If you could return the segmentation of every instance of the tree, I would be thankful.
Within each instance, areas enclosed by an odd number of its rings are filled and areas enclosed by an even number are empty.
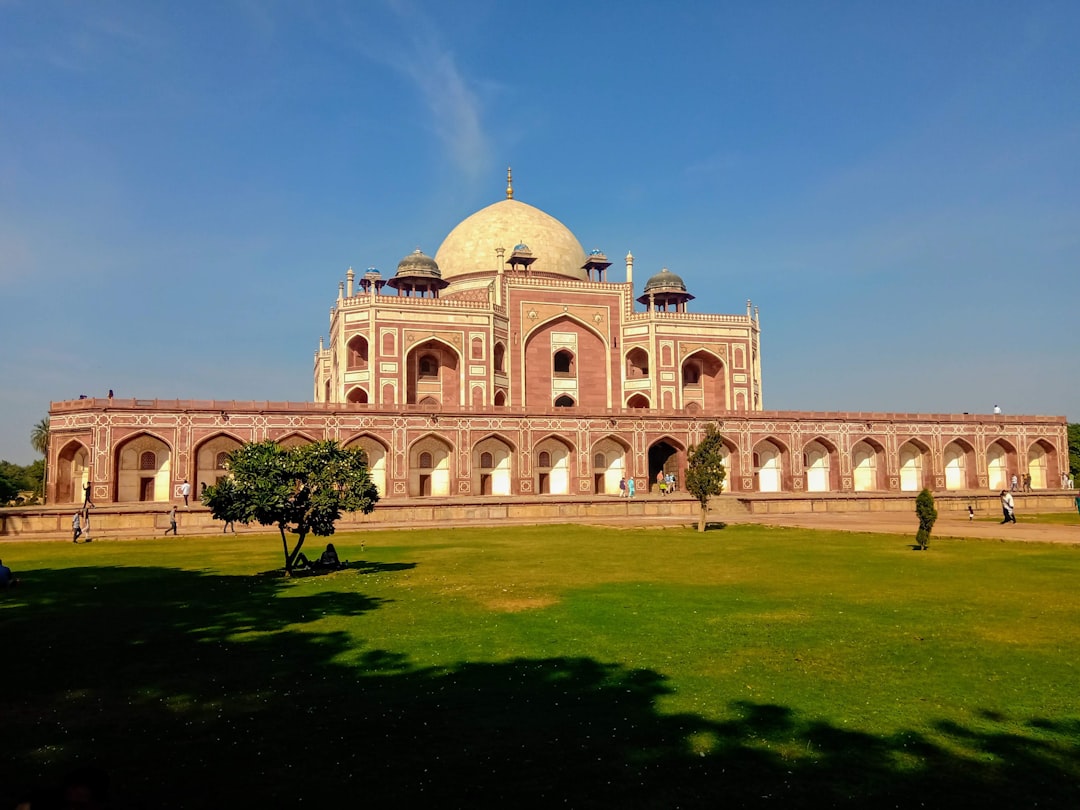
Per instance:
[[[361,451],[341,448],[335,441],[329,440],[291,448],[283,448],[273,441],[244,444],[230,455],[227,465],[231,475],[203,491],[202,499],[218,520],[238,520],[245,523],[257,522],[265,526],[276,525],[279,529],[283,546],[286,576],[290,575],[308,534],[323,537],[332,535],[343,511],[371,513],[378,498],[377,489],[372,482]],[[290,550],[286,532],[297,535],[295,546]]]
[[[47,452],[49,444],[50,432],[50,422],[49,417],[45,417],[38,422],[31,431],[31,443],[35,450],[41,454],[47,461]],[[41,493],[42,501],[45,502],[45,497],[46,475],[43,467],[41,482]]]
[[[929,489],[924,488],[916,498],[915,510],[919,521],[919,527],[916,537],[916,541],[922,551],[927,549],[932,529],[938,515],[933,496]]]
[[[701,507],[698,530],[703,533],[706,527],[709,499],[714,496],[721,494],[726,476],[726,470],[723,463],[723,442],[721,434],[715,424],[708,424],[704,438],[699,444],[691,447],[688,456],[688,466],[685,478],[685,488],[698,500]]]
[[[1067,430],[1069,453],[1069,469],[1074,478],[1080,478],[1080,423],[1072,423],[1067,426]]]

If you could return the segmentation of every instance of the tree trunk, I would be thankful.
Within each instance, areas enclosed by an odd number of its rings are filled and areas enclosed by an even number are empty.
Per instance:
[[[699,518],[698,531],[701,532],[705,532],[707,523],[707,505],[702,505],[700,514]]]
[[[285,561],[285,572],[286,576],[291,576],[291,563],[284,526],[283,524],[279,524],[279,529],[283,545],[283,549]]]

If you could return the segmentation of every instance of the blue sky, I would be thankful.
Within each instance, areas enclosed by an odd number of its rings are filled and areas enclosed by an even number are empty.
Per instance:
[[[378,267],[386,273],[418,245],[431,255],[457,221],[503,196],[506,165],[514,166],[516,197],[562,219],[588,249],[635,255],[638,284],[665,265],[686,278],[698,312],[743,312],[748,297],[762,310],[765,407],[773,409],[987,412],[998,402],[1007,413],[1080,415],[1080,362],[1076,322],[1080,285],[1080,5],[1074,2],[747,3],[507,2],[189,2],[0,0],[0,459],[30,462],[29,430],[53,401],[85,394],[173,398],[309,400],[313,354],[346,267]]]

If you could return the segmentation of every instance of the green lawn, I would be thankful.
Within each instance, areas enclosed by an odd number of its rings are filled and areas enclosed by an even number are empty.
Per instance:
[[[551,526],[532,528],[444,529],[337,535],[334,543],[354,567],[331,575],[285,580],[271,572],[282,563],[275,536],[71,543],[4,543],[0,552],[24,583],[0,597],[0,636],[4,643],[0,809],[10,807],[20,786],[56,783],[77,763],[95,762],[110,772],[120,807],[756,807],[1080,807],[1080,547],[935,539],[927,553],[911,551],[912,538],[744,526],[709,531]]]

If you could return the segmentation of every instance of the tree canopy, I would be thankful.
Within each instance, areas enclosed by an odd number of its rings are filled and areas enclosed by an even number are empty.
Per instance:
[[[227,463],[229,475],[202,492],[202,500],[219,520],[278,526],[281,535],[287,575],[291,573],[308,533],[322,537],[332,535],[342,512],[371,513],[379,496],[368,472],[365,456],[361,450],[344,449],[331,439],[286,449],[271,440],[245,444],[231,454]],[[296,535],[295,546],[290,550],[286,532]]]
[[[688,466],[685,478],[685,487],[701,504],[701,514],[699,520],[699,531],[705,531],[709,501],[711,497],[721,494],[726,476],[726,471],[723,461],[723,438],[716,424],[709,424],[706,428],[705,436],[701,442],[691,447],[688,456]]]

